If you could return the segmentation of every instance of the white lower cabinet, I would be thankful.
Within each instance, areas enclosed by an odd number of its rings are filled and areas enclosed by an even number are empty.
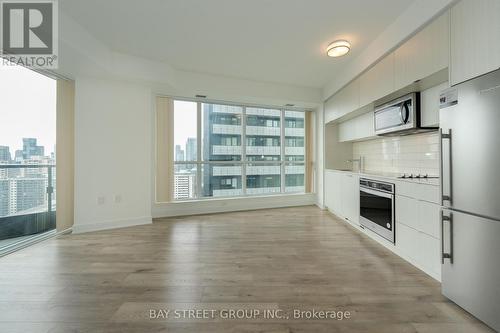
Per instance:
[[[341,181],[341,209],[344,218],[357,225],[359,225],[359,176],[352,174],[342,174]]]
[[[440,247],[440,243],[439,239],[435,238],[413,228],[401,223],[396,223],[396,246],[398,253],[410,262],[438,280],[442,279],[441,278]]]
[[[441,279],[440,245],[440,240],[419,231],[418,238],[418,249],[416,261],[417,265],[422,269],[432,276],[438,280],[442,280]]]
[[[399,252],[404,256],[412,261],[416,261],[417,254],[419,250],[419,245],[418,241],[419,235],[418,231],[412,228],[401,223],[396,223],[396,246]]]
[[[441,280],[440,246],[440,207],[438,203],[439,193],[439,186],[395,180],[380,179],[384,181],[396,184],[396,241],[395,245],[379,237],[373,237],[372,233],[364,230],[365,233],[425,272],[438,280]],[[347,220],[355,226],[359,225],[359,174],[332,170],[327,170],[325,174],[325,204],[332,213]]]
[[[429,274],[439,280],[440,276],[440,233],[439,229],[440,217],[440,206],[434,203],[404,196],[396,195],[396,247],[401,254],[406,257],[409,261]],[[421,188],[420,194],[429,192],[429,188]],[[414,185],[418,188],[430,185]]]
[[[330,211],[338,216],[346,219],[355,224],[359,224],[359,177],[356,175],[348,173],[335,171],[327,171],[325,175],[325,205]]]
[[[341,213],[341,173],[332,171],[326,171],[325,176],[325,207],[335,214],[340,215]]]

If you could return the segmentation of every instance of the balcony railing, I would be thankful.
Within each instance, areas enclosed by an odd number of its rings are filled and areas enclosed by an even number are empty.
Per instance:
[[[56,166],[51,164],[0,164],[0,240],[13,238],[36,234],[48,231],[54,229],[56,220],[55,216],[56,210],[56,194],[54,188],[56,176],[55,171]]]

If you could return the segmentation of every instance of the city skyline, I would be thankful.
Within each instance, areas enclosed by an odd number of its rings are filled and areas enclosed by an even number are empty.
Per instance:
[[[42,157],[51,159],[55,157],[55,146],[50,153],[47,153],[46,147],[38,144],[38,138],[29,137],[25,138],[21,138],[21,149],[17,149],[13,152],[10,147],[0,142],[0,163],[22,161],[30,160],[33,157]]]

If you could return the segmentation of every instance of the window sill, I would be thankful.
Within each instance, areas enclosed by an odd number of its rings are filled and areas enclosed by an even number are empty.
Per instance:
[[[278,194],[259,196],[245,196],[226,198],[212,198],[177,201],[166,203],[154,203],[152,209],[152,214],[154,218],[179,216],[194,215],[250,210],[261,209],[269,209],[274,208],[313,205],[316,203],[316,193],[292,193],[288,194],[278,193]]]
[[[178,204],[186,203],[201,202],[212,201],[210,202],[219,201],[224,201],[245,199],[258,198],[271,198],[282,197],[297,196],[304,195],[312,193],[298,192],[291,192],[289,193],[278,193],[274,194],[256,195],[247,195],[228,197],[211,197],[192,199],[181,200],[177,200],[167,203],[172,204],[180,203]],[[162,204],[161,202],[156,204]]]

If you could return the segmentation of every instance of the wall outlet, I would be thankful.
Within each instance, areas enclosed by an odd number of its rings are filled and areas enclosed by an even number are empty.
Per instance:
[[[104,205],[106,200],[104,196],[98,196],[97,199],[97,204],[100,205]]]
[[[117,203],[121,203],[122,201],[122,196],[120,194],[116,194],[114,197],[114,202]]]

